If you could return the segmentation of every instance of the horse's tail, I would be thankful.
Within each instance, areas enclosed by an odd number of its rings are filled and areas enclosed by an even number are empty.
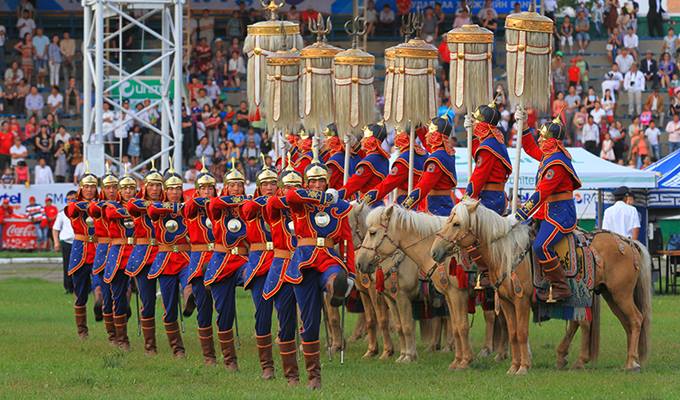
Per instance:
[[[600,295],[593,295],[593,300],[591,309],[592,321],[591,319],[589,338],[589,346],[590,362],[594,364],[597,360],[599,355],[600,341],[600,330],[601,302]]]
[[[646,360],[650,351],[650,341],[652,310],[652,295],[651,258],[647,248],[641,243],[635,240],[635,244],[642,259],[638,277],[634,292],[634,301],[637,307],[642,314],[643,319],[641,327],[638,348],[639,358],[642,363]]]

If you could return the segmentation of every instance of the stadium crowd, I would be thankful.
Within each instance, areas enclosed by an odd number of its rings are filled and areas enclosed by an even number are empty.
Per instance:
[[[645,53],[639,51],[637,3],[613,0],[577,0],[577,6],[560,19],[556,19],[557,1],[545,0],[546,14],[556,20],[552,77],[554,93],[550,115],[540,115],[529,109],[529,125],[535,127],[543,120],[559,115],[569,129],[568,144],[582,147],[607,160],[634,168],[642,168],[680,147],[680,39],[670,23],[665,31],[650,10],[648,21],[650,35],[663,36],[662,47]],[[17,8],[16,26],[0,26],[0,106],[0,168],[2,184],[47,184],[57,182],[76,182],[84,172],[82,133],[82,56],[75,39],[67,32],[48,36],[36,22],[36,9],[29,0],[22,0]],[[262,10],[250,9],[242,2],[223,26],[217,26],[213,15],[207,9],[193,13],[190,22],[191,54],[186,73],[188,100],[182,116],[183,149],[186,180],[191,182],[202,166],[202,159],[215,176],[222,176],[234,160],[250,182],[254,181],[256,172],[261,168],[261,154],[268,156],[264,162],[271,163],[272,143],[262,121],[252,120],[244,96],[247,59],[242,50],[247,25],[265,19]],[[108,104],[104,105],[104,130],[112,130],[106,150],[126,163],[134,164],[160,151],[161,138],[128,115],[134,113],[150,125],[160,126],[160,116],[157,108],[141,112],[151,100],[134,103],[124,99],[122,106],[125,112],[115,112]],[[448,64],[450,55],[441,35],[453,28],[475,22],[501,35],[502,21],[491,1],[487,0],[480,11],[471,16],[463,7],[452,17],[445,15],[439,3],[424,10],[422,38],[439,48],[441,57],[440,80],[441,113],[451,112],[448,106]],[[403,11],[385,6],[380,10],[369,0],[367,14],[367,35],[375,40],[396,41]],[[517,134],[504,83],[498,80],[495,101],[503,114],[499,125],[508,145],[512,145]],[[589,60],[600,54],[590,50],[593,40],[606,41],[606,56],[612,68],[602,76],[591,76]],[[308,35],[307,23],[319,14],[311,9],[300,11],[293,6],[282,17],[300,22],[301,32]],[[376,106],[379,110],[384,99],[378,95]],[[458,130],[462,134],[462,118],[457,118]],[[627,99],[627,106],[621,106],[621,99]]]

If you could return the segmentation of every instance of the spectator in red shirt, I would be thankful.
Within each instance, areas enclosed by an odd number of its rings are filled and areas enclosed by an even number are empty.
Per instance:
[[[444,38],[441,42],[438,48],[439,53],[442,66],[445,74],[443,78],[448,79],[449,77],[450,56],[450,51],[448,47],[448,44]]]
[[[568,72],[569,86],[578,86],[580,83],[580,73],[581,73],[580,69],[577,64],[577,60],[578,59],[574,58],[571,61],[571,65],[568,69]]]
[[[13,133],[15,136],[19,136],[21,133],[21,127],[18,121],[16,116],[12,115],[10,118],[9,125],[9,131]]]
[[[26,206],[26,213],[29,219],[34,225],[36,230],[37,238],[37,247],[42,248],[46,239],[46,229],[42,227],[43,221],[45,218],[44,208],[40,204],[36,203],[36,198],[33,196],[29,196],[29,205]]]
[[[3,248],[4,226],[4,222],[6,218],[10,218],[14,213],[12,208],[9,203],[9,199],[5,198],[2,203],[2,205],[0,208],[0,248]]]
[[[4,169],[6,166],[10,165],[11,160],[10,153],[10,148],[13,146],[14,136],[9,129],[9,123],[4,120],[0,126],[0,169]]]
[[[302,22],[301,27],[302,34],[305,34],[306,29],[308,26],[310,20],[316,21],[317,17],[319,13],[312,8],[311,7],[301,13],[301,18]]]
[[[45,202],[44,213],[45,217],[42,222],[41,227],[45,233],[45,240],[49,245],[50,236],[49,238],[48,232],[50,232],[59,212],[58,207],[54,206],[50,197],[46,197]]]

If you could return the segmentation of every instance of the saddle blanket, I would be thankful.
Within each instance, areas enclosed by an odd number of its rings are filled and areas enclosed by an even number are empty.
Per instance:
[[[540,322],[555,318],[559,319],[579,321],[591,319],[591,309],[594,293],[595,263],[594,256],[589,247],[592,235],[581,231],[576,231],[567,235],[555,246],[555,250],[565,271],[566,280],[572,291],[572,295],[569,299],[556,303],[545,303],[544,299],[548,298],[549,284],[545,278],[541,267],[534,254],[532,262],[534,292],[534,322]]]

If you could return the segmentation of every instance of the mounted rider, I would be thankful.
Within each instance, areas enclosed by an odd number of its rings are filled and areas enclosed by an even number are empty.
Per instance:
[[[512,170],[511,164],[503,136],[497,127],[501,117],[494,101],[488,105],[481,105],[473,114],[474,121],[473,126],[472,152],[475,162],[475,166],[466,189],[466,195],[481,202],[486,207],[501,215],[505,212],[508,203],[505,191],[505,185]],[[489,288],[488,266],[483,261],[477,245],[473,244],[466,249],[472,260],[476,263],[478,270],[478,288]],[[466,124],[473,122],[466,118]]]
[[[405,199],[408,193],[409,162],[410,140],[408,132],[398,127],[395,130],[397,133],[394,140],[395,147],[399,150],[400,154],[392,165],[389,175],[376,186],[364,194],[362,201],[370,205],[380,202],[386,196],[395,189],[397,189],[397,203],[402,203]],[[413,175],[413,181],[415,186],[419,181],[428,155],[426,150],[422,146],[415,144],[414,152]],[[421,127],[416,130],[419,136],[424,134],[427,128]]]
[[[327,126],[323,132],[326,137],[325,146],[328,158],[325,162],[329,172],[329,187],[337,190],[342,189],[344,177],[344,166],[345,150],[344,145],[338,135],[336,124],[332,123]],[[358,148],[353,148],[350,155],[349,170],[349,177],[355,174],[356,168],[362,157],[359,155]],[[352,147],[360,147],[359,143],[357,145]]]
[[[455,165],[455,150],[449,145],[449,139],[453,128],[447,116],[433,118],[429,125],[425,140],[425,144],[430,154],[424,165],[424,170],[418,183],[413,190],[404,200],[402,204],[405,208],[414,209],[423,199],[427,199],[427,208],[430,213],[441,216],[448,216],[453,208],[452,191],[456,188],[457,180]]]
[[[566,281],[564,269],[553,247],[566,235],[576,229],[577,219],[573,191],[581,187],[581,183],[572,164],[571,156],[563,144],[566,130],[558,117],[540,129],[540,136],[538,145],[529,128],[523,132],[522,144],[526,153],[540,162],[536,179],[536,190],[515,214],[511,219],[513,224],[532,218],[541,221],[532,249],[537,256],[546,280],[550,282],[549,302],[563,300],[571,297],[571,290]],[[516,113],[516,119],[526,120],[526,112],[520,109]]]
[[[363,137],[361,141],[361,147],[365,154],[361,161],[357,164],[355,173],[353,174],[339,191],[340,197],[345,200],[352,200],[355,194],[363,194],[375,187],[387,177],[389,169],[389,156],[382,147],[382,143],[387,136],[387,131],[385,125],[381,122],[373,124],[371,124],[363,128]]]

